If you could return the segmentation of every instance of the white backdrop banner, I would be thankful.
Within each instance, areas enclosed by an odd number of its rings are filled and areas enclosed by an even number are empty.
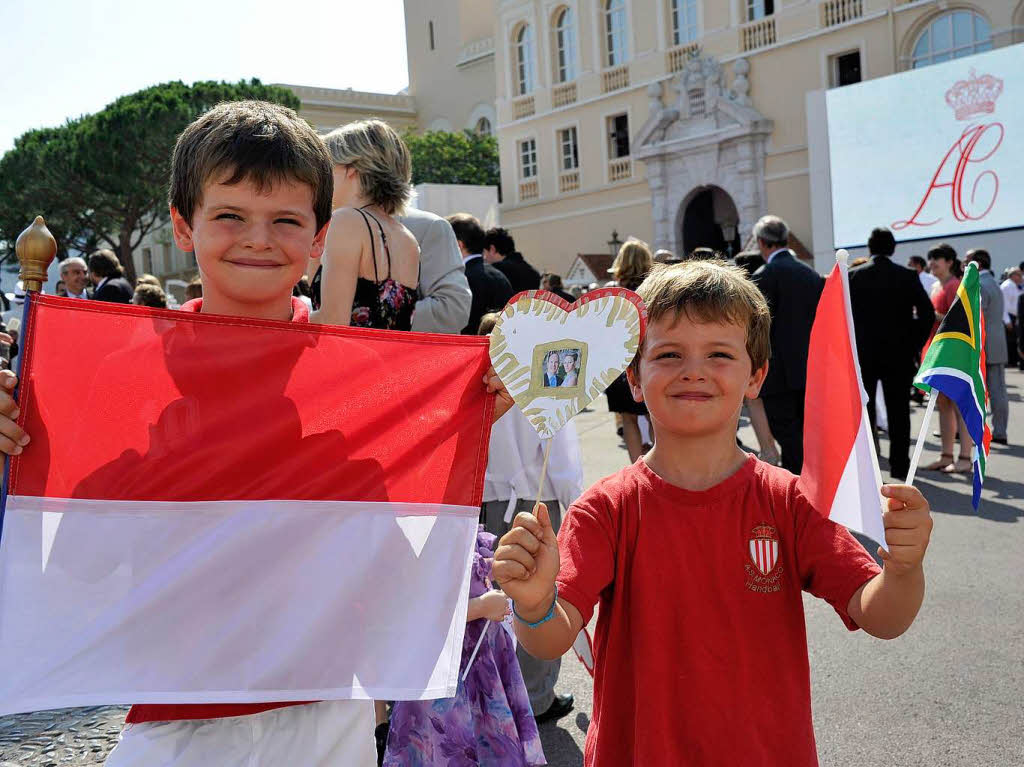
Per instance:
[[[933,238],[1024,226],[1024,88],[1024,45],[1016,45],[826,92],[835,247],[863,246],[872,227],[889,226],[899,240]]]

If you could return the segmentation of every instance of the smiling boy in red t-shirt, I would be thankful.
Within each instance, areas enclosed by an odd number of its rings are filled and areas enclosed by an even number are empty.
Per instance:
[[[887,639],[901,635],[913,621],[924,597],[923,559],[931,528],[929,506],[918,490],[907,486],[887,486],[885,569],[881,569],[846,530],[815,511],[797,487],[797,478],[738,449],[735,434],[743,399],[756,397],[766,374],[770,345],[768,308],[755,286],[737,269],[706,261],[656,268],[640,288],[650,319],[647,335],[627,375],[635,398],[646,403],[658,434],[656,446],[633,465],[595,484],[569,510],[556,539],[543,505],[535,515],[521,513],[496,552],[493,574],[516,604],[516,632],[525,649],[540,659],[561,657],[601,602],[595,638],[594,714],[586,739],[585,764],[589,767],[618,767],[622,765],[817,765],[811,717],[809,671],[801,591],[806,590],[830,602],[847,626]]]

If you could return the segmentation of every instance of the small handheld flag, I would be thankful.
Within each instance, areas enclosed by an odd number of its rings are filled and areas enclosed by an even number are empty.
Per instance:
[[[984,347],[985,331],[981,308],[980,278],[977,264],[969,263],[959,286],[956,299],[937,330],[914,381],[915,386],[927,392],[944,394],[957,405],[968,431],[975,444],[972,455],[974,468],[972,506],[977,510],[990,447],[991,433],[986,421],[987,409],[987,395]],[[929,419],[926,415],[921,434],[927,433]]]
[[[804,461],[799,481],[800,487],[815,508],[826,517],[870,538],[886,549],[880,474],[866,408],[867,396],[861,379],[848,285],[847,251],[841,250],[836,253],[836,265],[827,278],[817,309],[810,337],[805,398]]]

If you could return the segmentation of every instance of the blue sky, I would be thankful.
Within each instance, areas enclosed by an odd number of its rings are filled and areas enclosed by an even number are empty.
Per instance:
[[[230,2],[209,0],[0,0],[0,27],[3,31],[3,56],[0,65],[0,155],[12,147],[15,138],[31,128],[62,124],[66,118],[97,111],[119,96],[163,81],[230,80],[257,77],[263,81],[395,93],[408,85],[402,0],[334,0],[328,3],[309,0],[250,0]]]

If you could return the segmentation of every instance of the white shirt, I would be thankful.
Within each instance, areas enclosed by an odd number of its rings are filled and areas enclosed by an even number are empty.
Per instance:
[[[471,254],[463,257],[463,265],[465,266],[470,261],[477,258],[482,258],[482,254]]]
[[[571,421],[554,435],[551,447],[547,474],[540,498],[534,498],[538,490],[546,442],[542,441],[527,419],[518,408],[514,407],[492,425],[483,496],[484,501],[504,501],[512,498],[536,500],[558,500],[564,509],[577,499],[583,490],[583,469],[578,436],[574,425]]]
[[[1024,291],[1024,282],[1020,285],[1015,284],[1011,279],[1008,278],[1002,282],[1000,287],[1004,297],[1004,306],[1006,311],[1011,317],[1016,317],[1019,297]]]
[[[933,288],[939,281],[935,276],[926,271],[919,272],[919,278],[921,283],[924,288],[926,293],[930,296]]]
[[[87,291],[85,290],[80,294],[76,294],[68,290],[67,293],[67,297],[77,299],[83,299],[87,300],[88,298]]]
[[[767,258],[766,263],[770,263],[777,254],[785,252],[788,252],[788,248],[783,247],[771,253]]]

